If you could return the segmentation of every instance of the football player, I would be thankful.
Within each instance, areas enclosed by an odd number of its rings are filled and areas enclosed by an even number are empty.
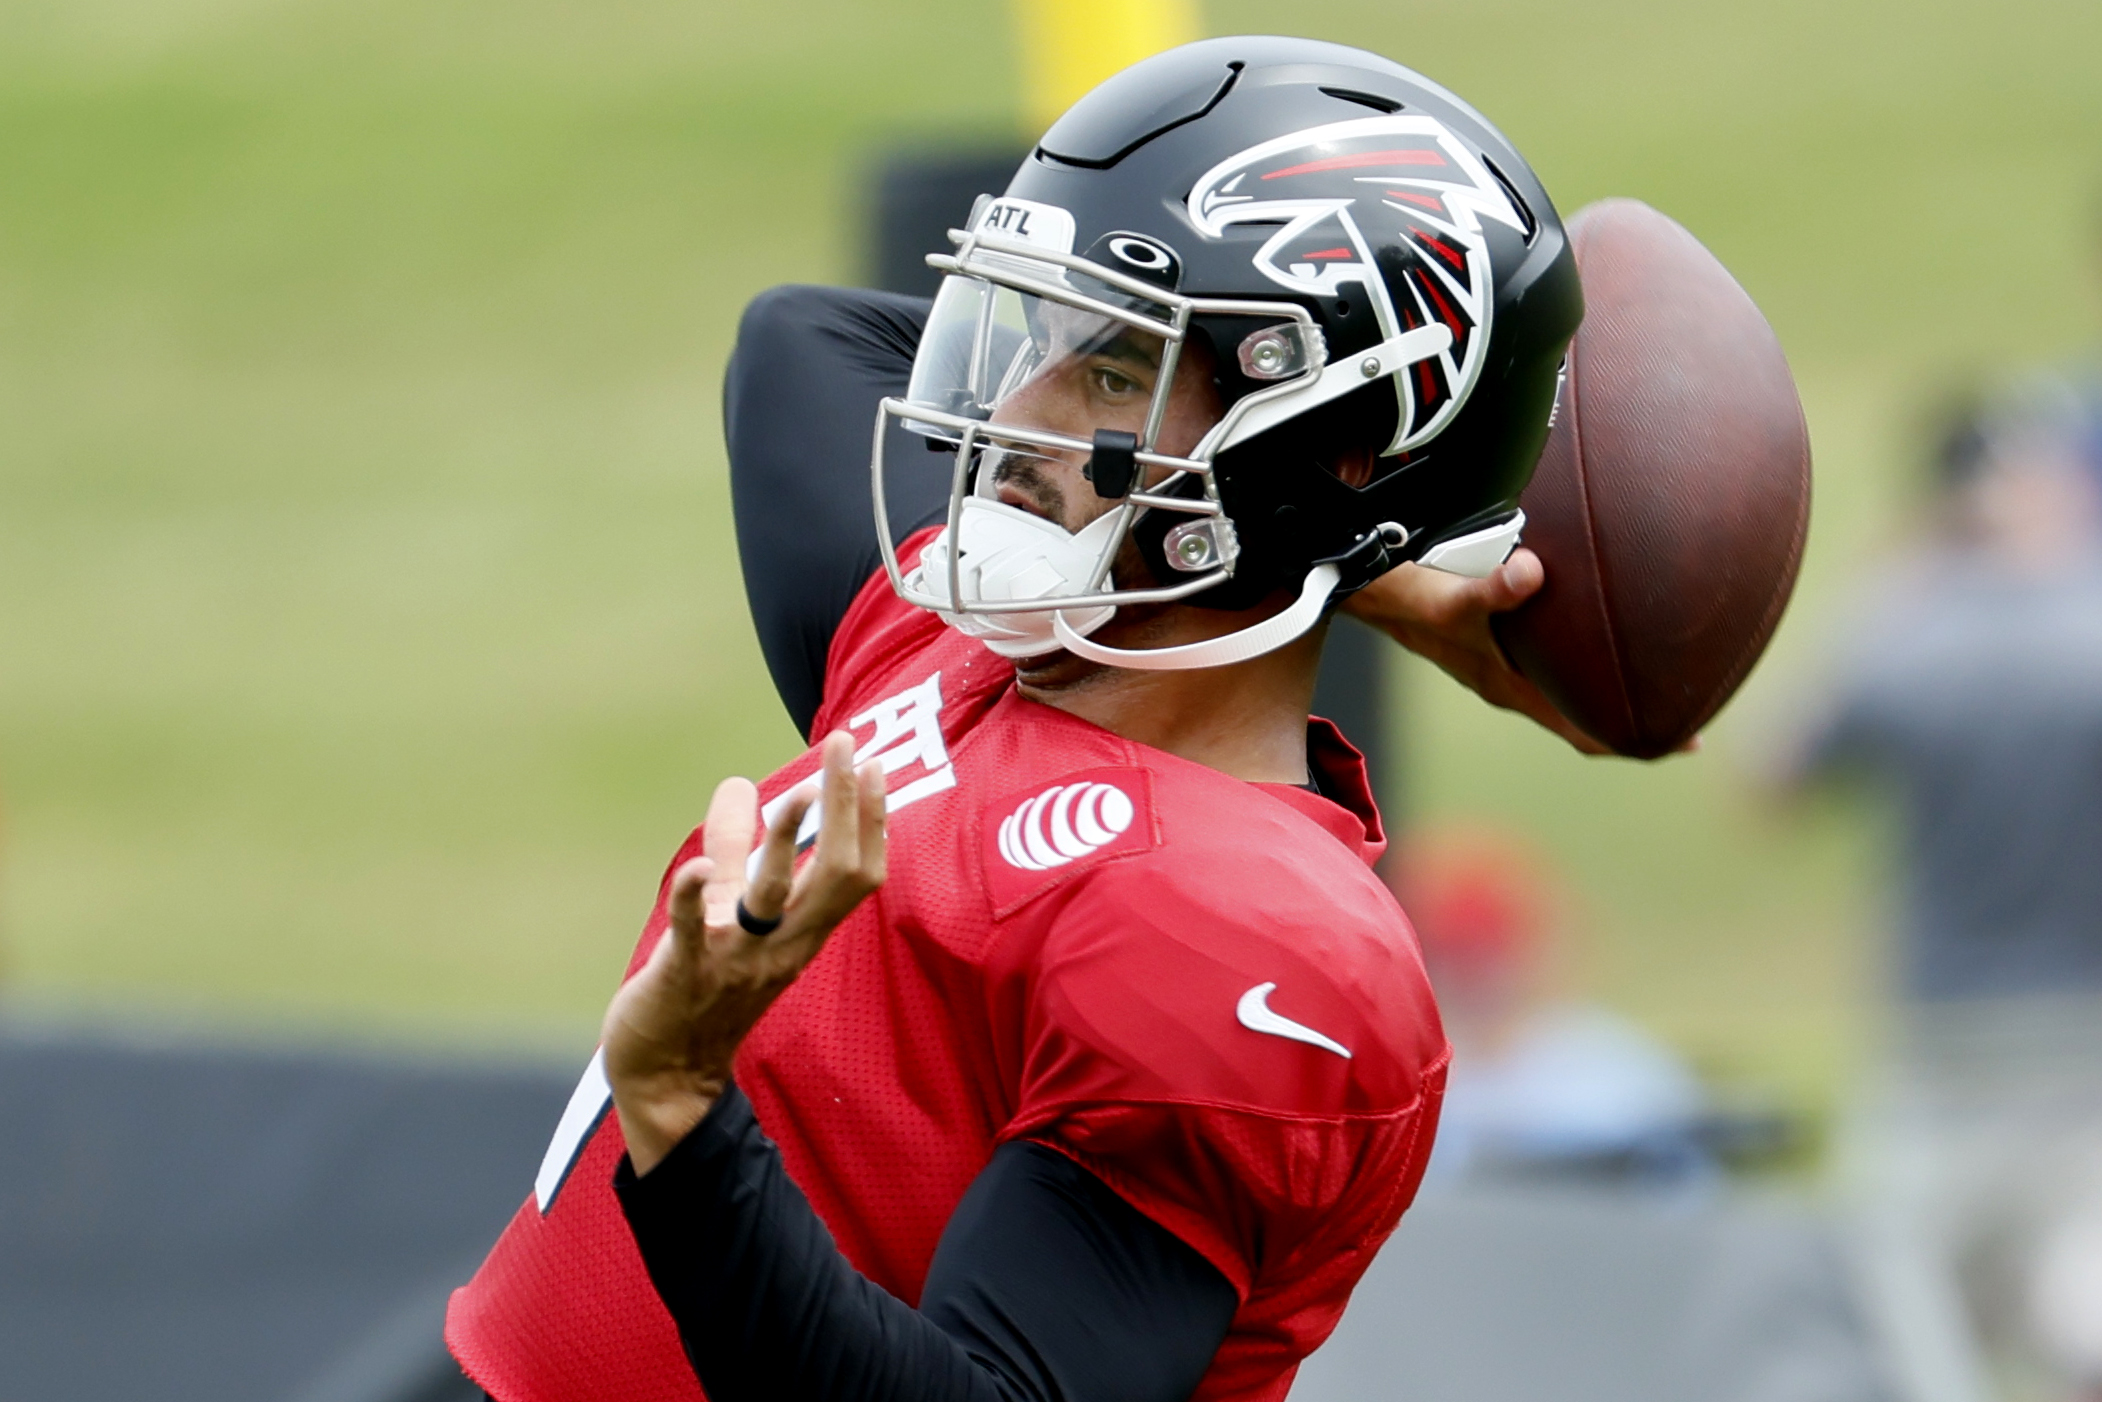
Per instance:
[[[934,303],[789,290],[748,313],[726,402],[740,544],[771,671],[815,748],[760,785],[727,780],[668,872],[594,1061],[555,1134],[531,1197],[449,1314],[448,1340],[470,1375],[502,1402],[667,1398],[1280,1398],[1413,1196],[1432,1140],[1448,1051],[1411,932],[1371,865],[1385,845],[1356,751],[1308,713],[1325,617],[1343,601],[1476,685],[1576,738],[1497,656],[1486,619],[1539,587],[1516,502],[1545,438],[1580,301],[1571,253],[1550,200],[1507,140],[1456,96],[1377,55],[1308,40],[1235,38],[1186,45],[1116,76],[1076,105],[934,263],[948,274]],[[840,405],[859,417],[857,451],[841,443]]]

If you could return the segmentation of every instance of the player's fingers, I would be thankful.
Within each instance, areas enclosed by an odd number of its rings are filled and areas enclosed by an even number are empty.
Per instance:
[[[711,800],[704,825],[703,852],[714,860],[720,872],[741,871],[743,862],[750,851],[759,825],[757,787],[748,779],[733,776],[725,779],[718,785]]]
[[[723,925],[738,896],[742,894],[746,865],[759,821],[757,788],[749,780],[739,777],[725,778],[715,789],[704,824],[703,851],[714,863],[714,873],[705,892],[706,918],[710,925]]]
[[[862,882],[871,890],[882,885],[887,874],[887,804],[886,779],[880,763],[872,761],[862,767],[858,774],[860,818],[859,869]]]
[[[756,870],[743,895],[746,910],[755,917],[766,921],[780,917],[789,899],[798,834],[808,810],[818,800],[818,785],[806,781],[793,790],[767,829]]]
[[[683,863],[673,875],[667,906],[673,924],[692,924],[698,916],[704,887],[714,869],[714,862],[706,856],[697,856]]]
[[[667,911],[673,932],[685,936],[697,936],[705,923],[705,894],[707,885],[716,865],[710,857],[702,856],[687,860],[674,874],[667,903]]]
[[[796,878],[789,904],[789,921],[778,940],[779,949],[799,967],[817,952],[831,932],[882,879],[885,778],[880,763],[872,762],[854,771],[849,737],[836,749],[827,751],[825,807],[815,857]]]
[[[821,816],[812,879],[831,879],[841,870],[851,868],[858,858],[859,802],[853,764],[853,737],[845,731],[836,731],[826,737],[822,751],[823,812]]]

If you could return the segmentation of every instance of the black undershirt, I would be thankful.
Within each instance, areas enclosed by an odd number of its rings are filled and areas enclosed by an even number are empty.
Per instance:
[[[746,309],[725,377],[723,415],[730,464],[733,512],[748,601],[767,666],[782,701],[805,738],[821,702],[827,649],[850,604],[881,564],[871,510],[870,459],[876,409],[881,398],[904,394],[930,301],[893,294],[816,286],[785,286],[763,293]],[[892,476],[887,494],[894,544],[945,515],[951,464],[893,423]]]
[[[733,1088],[670,1155],[639,1179],[624,1158],[615,1185],[643,1259],[711,1402],[806,1399],[810,1402],[1052,1402],[1182,1402],[1206,1371],[1238,1304],[1232,1286],[1193,1249],[1154,1224],[1071,1160],[1041,1145],[1018,1141],[1001,1147],[967,1191],[944,1230],[916,1311],[862,1276],[845,1260],[759,1127],[747,1101]]]
[[[1181,1402],[1207,1369],[1239,1306],[1234,1287],[1202,1256],[1067,1158],[1038,1144],[1003,1145],[965,1194],[944,1232],[916,1311],[853,1270],[788,1174],[743,1097],[733,1090],[664,1161],[637,1180],[624,1162],[615,1184],[645,1262],[711,1402],[788,1398],[820,1402],[1019,1402],[1082,1398],[1095,1402]],[[763,294],[746,312],[726,378],[724,411],[736,525],[748,596],[766,661],[784,703],[806,736],[823,696],[825,654],[847,607],[878,566],[867,464],[878,399],[903,392],[929,303],[883,293],[793,286]],[[891,526],[899,539],[942,516],[949,478],[945,460],[911,445],[891,458],[911,475],[890,484]]]

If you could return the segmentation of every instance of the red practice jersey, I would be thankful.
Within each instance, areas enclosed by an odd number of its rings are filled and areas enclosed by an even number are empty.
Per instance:
[[[1021,698],[1009,663],[895,597],[880,573],[863,590],[834,637],[815,735],[846,727],[889,775],[889,876],[755,1028],[737,1059],[737,1078],[792,1174],[855,1268],[915,1305],[943,1226],[1000,1143],[1026,1138],[1066,1154],[1205,1257],[1241,1296],[1233,1324],[1195,1396],[1204,1399],[1282,1399],[1300,1360],[1331,1333],[1352,1288],[1411,1200],[1430,1151],[1448,1051],[1411,930],[1370,864],[1385,846],[1357,755],[1324,723],[1313,729],[1312,759],[1334,801],[1289,785],[1247,784]],[[446,1338],[468,1373],[502,1402],[697,1402],[702,1393],[646,1273],[611,1185],[623,1142],[595,1060],[558,1130],[535,1188],[472,1282],[453,1296]],[[812,750],[760,786],[773,802],[818,767]],[[662,891],[629,968],[637,969],[666,926]],[[666,874],[701,850],[696,831]]]

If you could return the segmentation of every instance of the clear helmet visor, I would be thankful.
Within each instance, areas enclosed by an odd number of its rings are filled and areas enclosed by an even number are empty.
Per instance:
[[[1154,406],[1173,370],[1165,308],[1128,306],[1139,298],[1102,296],[1108,289],[1076,289],[1100,302],[1102,309],[1082,306],[983,279],[952,275],[944,280],[921,341],[907,395],[910,405],[938,411],[942,418],[908,418],[907,427],[943,445],[957,445],[969,423],[982,425],[977,436],[1010,453],[1056,452],[1061,445],[1045,438],[1067,440],[1075,451],[1091,446],[1097,430],[1114,430],[1133,435],[1139,447],[1149,449],[1158,427]],[[1120,302],[1129,319],[1108,311]]]
[[[1063,649],[1122,666],[1213,666],[1277,646],[1316,622],[1336,570],[1309,575],[1308,593],[1287,611],[1240,634],[1143,654],[1095,647],[1085,640],[1124,605],[1171,603],[1196,596],[1231,578],[1241,547],[1211,475],[1211,462],[1264,392],[1223,403],[1214,373],[1212,336],[1186,341],[1182,332],[1196,313],[1246,319],[1252,327],[1235,347],[1242,373],[1277,395],[1318,387],[1325,352],[1310,314],[1290,304],[1185,298],[1090,261],[959,238],[960,250],[930,312],[905,397],[884,401],[874,466],[880,531],[889,536],[886,482],[925,478],[928,448],[947,455],[951,481],[946,522],[909,570],[888,550],[885,565],[899,594],[1003,655],[1021,658]],[[1151,516],[1160,532],[1137,540],[1132,528]]]
[[[949,276],[943,283],[923,335],[907,394],[894,410],[905,433],[882,435],[879,484],[928,467],[924,451],[900,445],[914,441],[950,456],[952,495],[948,524],[903,584],[907,597],[939,609],[952,624],[1007,655],[1024,656],[1054,649],[1052,600],[1085,600],[1063,610],[1067,627],[1091,632],[1115,612],[1104,600],[1138,506],[1121,491],[1103,497],[1090,476],[1105,432],[1121,443],[1141,496],[1188,474],[1137,459],[1157,449],[1179,358],[1168,306],[1100,285],[1083,274],[1002,254],[994,277]],[[1006,273],[1023,282],[1071,289],[1071,301],[998,280]]]

